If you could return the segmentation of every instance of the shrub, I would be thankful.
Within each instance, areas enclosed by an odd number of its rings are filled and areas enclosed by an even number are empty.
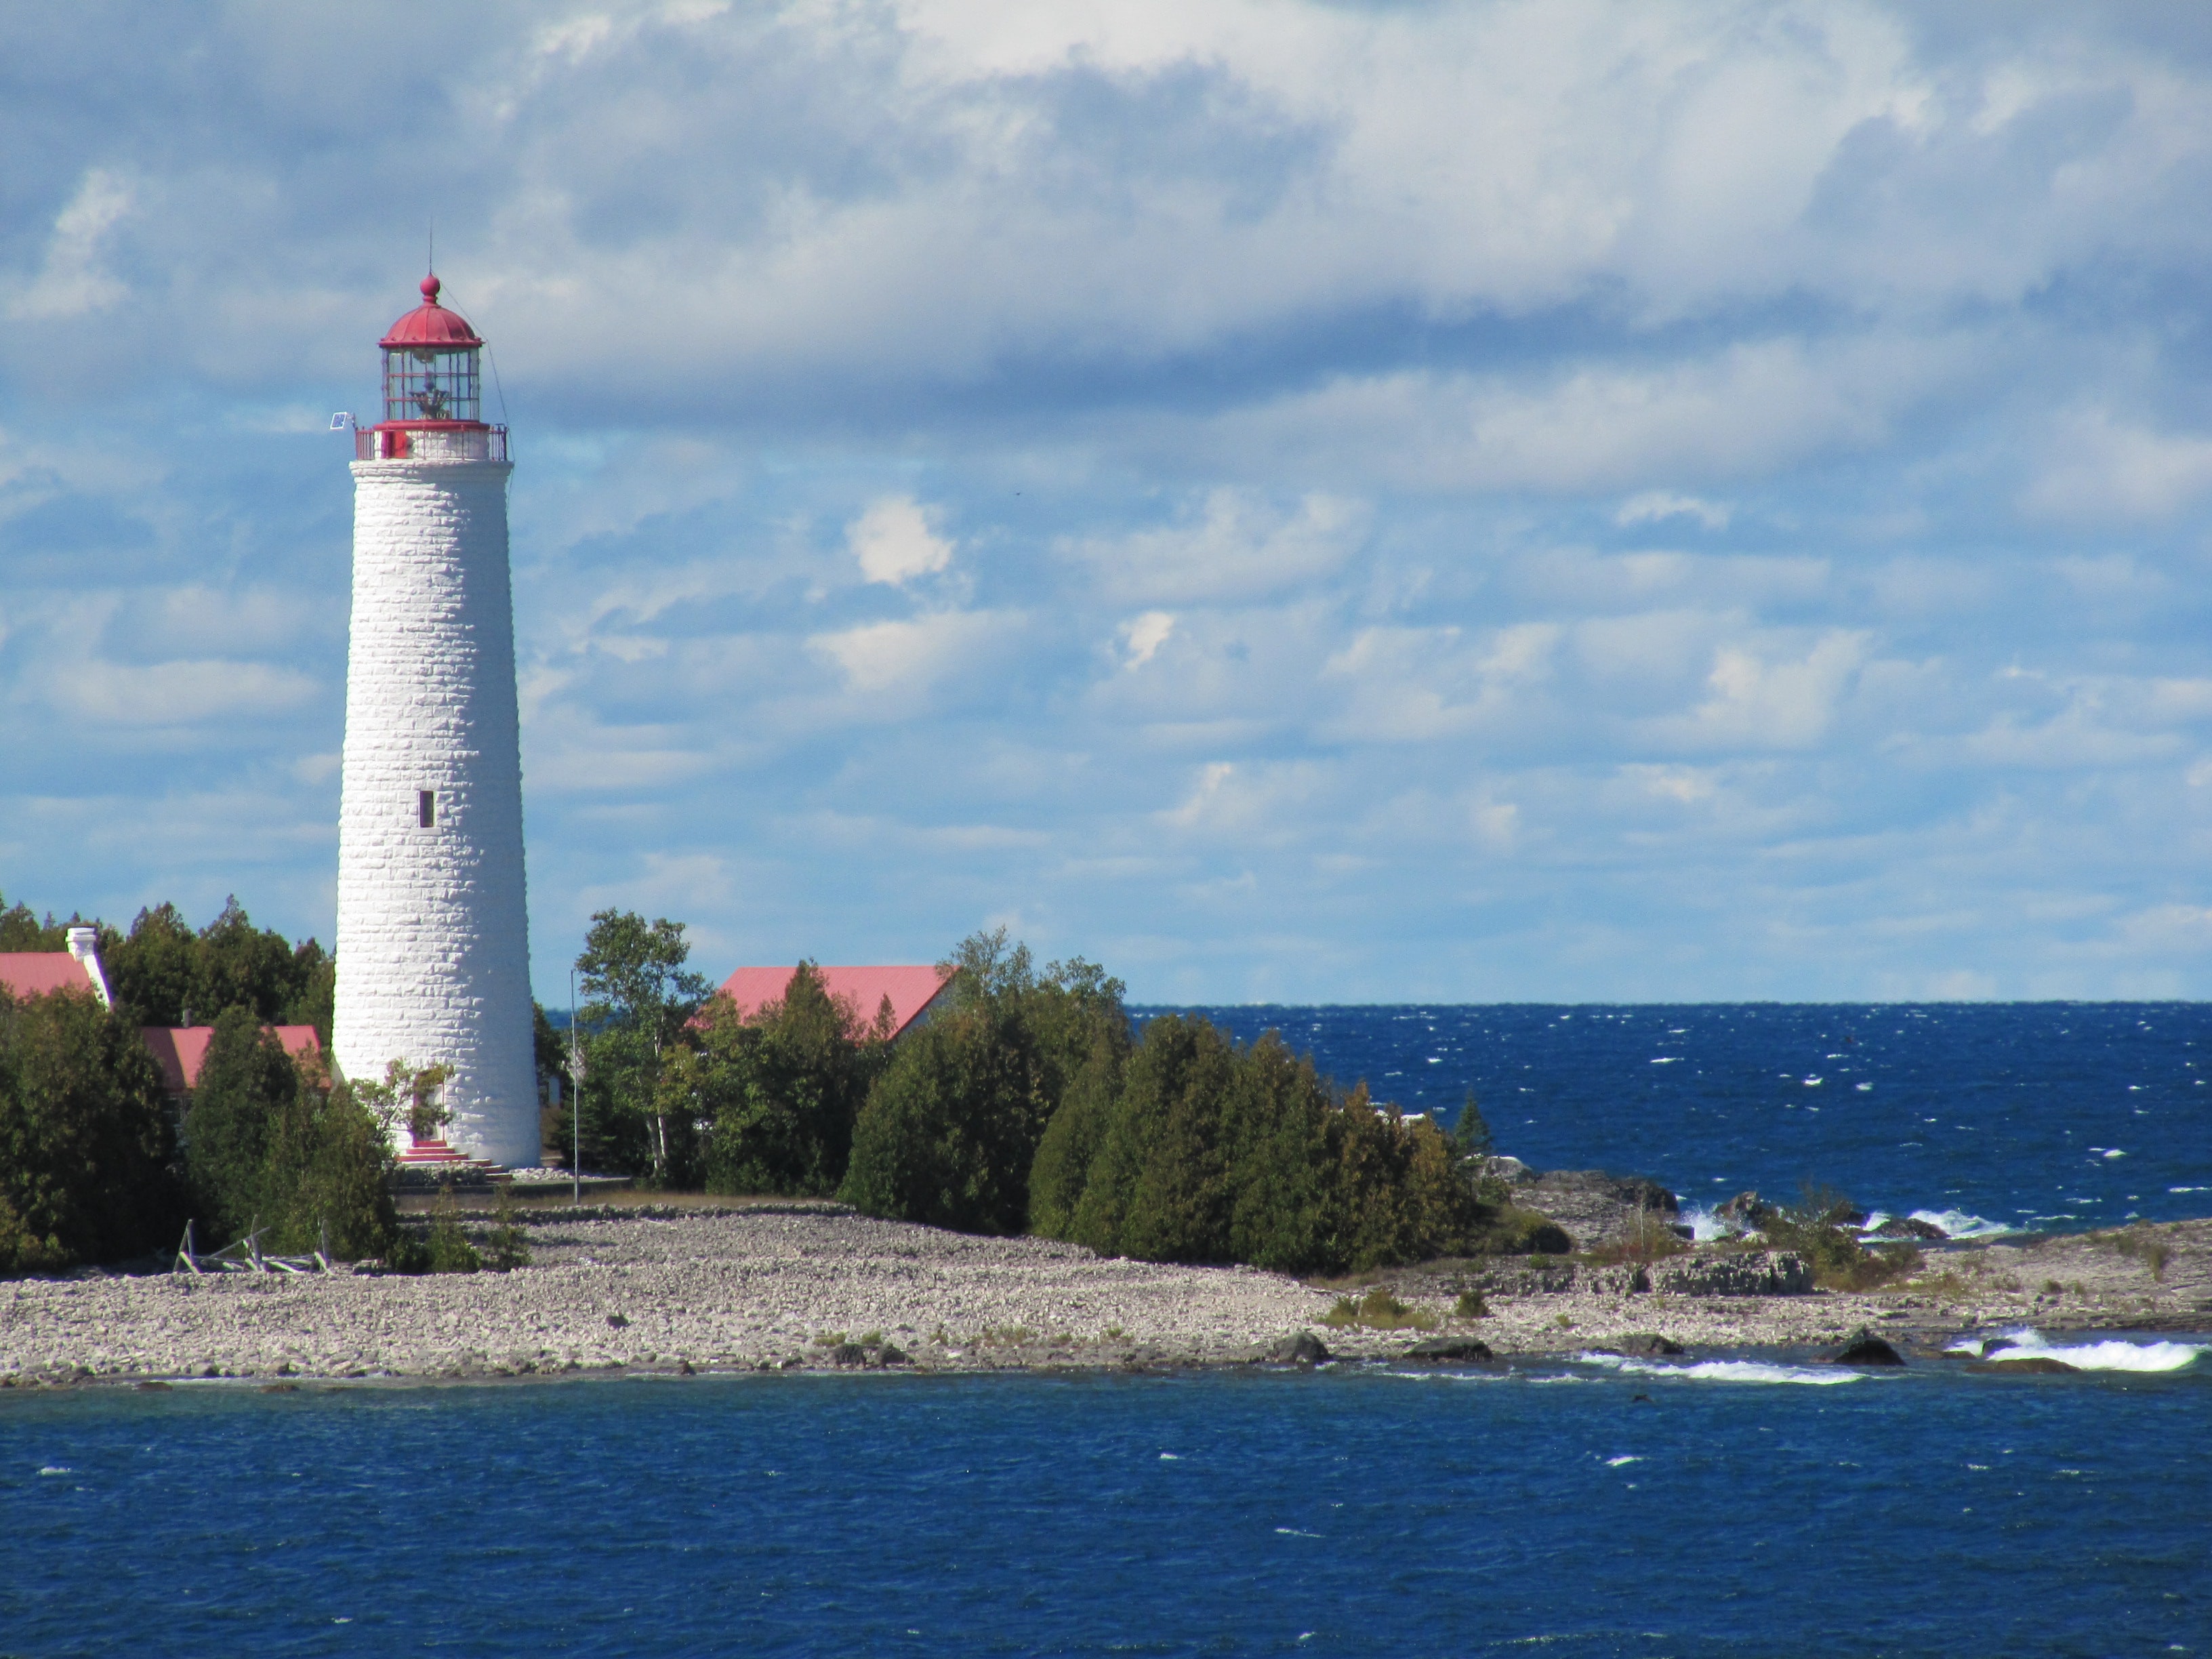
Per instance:
[[[505,1273],[529,1264],[532,1255],[528,1237],[521,1224],[511,1183],[501,1185],[495,1211],[495,1225],[488,1239],[486,1265],[490,1271]]]
[[[483,1270],[483,1260],[468,1238],[459,1221],[457,1201],[450,1182],[443,1188],[432,1218],[416,1271],[432,1273],[472,1273]]]
[[[1455,1316],[1463,1320],[1476,1320],[1489,1317],[1491,1312],[1481,1292],[1476,1290],[1468,1290],[1461,1294],[1455,1305]]]
[[[170,1169],[174,1146],[162,1110],[161,1075],[131,1019],[103,1008],[89,992],[66,991],[18,1000],[0,991],[0,1272],[58,1269],[76,1262],[115,1260],[173,1243],[184,1221],[182,1200]]]
[[[1340,1297],[1319,1322],[1334,1328],[1362,1328],[1378,1330],[1432,1329],[1439,1322],[1434,1316],[1399,1301],[1389,1291],[1378,1286],[1357,1301],[1349,1297]]]
[[[419,1112],[422,1082],[434,1089],[443,1068],[415,1071],[397,1061],[388,1067],[386,1084],[331,1087],[320,1066],[298,1066],[247,1009],[236,1006],[217,1019],[185,1121],[184,1164],[199,1237],[210,1245],[233,1242],[261,1227],[266,1252],[306,1254],[327,1245],[334,1258],[351,1261],[386,1255],[396,1236],[397,1215],[386,1182],[389,1165],[388,1119]]]
[[[1647,1264],[1687,1251],[1691,1247],[1663,1217],[1640,1208],[1615,1238],[1590,1252],[1592,1261],[1609,1264]]]
[[[2155,1280],[2162,1282],[2172,1255],[2171,1243],[2163,1237],[2140,1228],[2129,1228],[2110,1237],[2112,1248],[2122,1255],[2142,1261]]]

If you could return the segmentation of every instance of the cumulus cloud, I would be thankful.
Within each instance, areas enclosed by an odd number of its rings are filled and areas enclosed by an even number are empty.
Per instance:
[[[952,542],[934,533],[928,513],[909,496],[890,496],[876,501],[847,527],[847,542],[868,582],[899,586],[920,577],[940,573],[949,566],[955,550]]]

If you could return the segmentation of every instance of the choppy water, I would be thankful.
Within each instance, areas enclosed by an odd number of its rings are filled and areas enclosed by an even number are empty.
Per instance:
[[[1771,1356],[1682,1363],[1561,1362],[1500,1376],[1368,1372],[1092,1378],[773,1377],[261,1395],[232,1389],[19,1398],[0,1403],[0,1652],[47,1656],[127,1652],[346,1655],[434,1650],[477,1656],[781,1654],[1547,1654],[1730,1659],[1803,1653],[2112,1656],[2203,1651],[2212,1619],[2212,1386],[2201,1360],[2174,1371],[2005,1378],[1935,1365],[1865,1376]]]
[[[1742,1005],[1616,1006],[1215,1007],[1199,1010],[1247,1041],[1272,1027],[1346,1084],[1364,1078],[1376,1097],[1451,1117],[1471,1087],[1504,1150],[1540,1168],[1603,1168],[1658,1177],[1693,1205],[1709,1205],[1747,1187],[1790,1199],[1809,1180],[1833,1186],[1868,1207],[1943,1218],[1955,1228],[1970,1216],[2011,1227],[2081,1228],[2212,1213],[2212,1004]]]

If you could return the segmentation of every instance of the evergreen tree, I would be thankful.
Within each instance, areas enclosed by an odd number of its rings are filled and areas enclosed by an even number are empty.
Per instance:
[[[1026,947],[1008,945],[1004,929],[970,936],[939,969],[951,977],[943,1012],[902,1038],[860,1114],[842,1196],[869,1213],[981,1232],[1019,1232],[1029,1217],[1029,1177],[1048,1124],[1087,1067],[1113,1068],[1130,1042],[1121,983],[1079,958],[1037,969]]]
[[[241,1238],[258,1224],[278,1223],[286,1196],[285,1170],[277,1159],[280,1123],[300,1094],[300,1079],[289,1055],[246,1006],[232,1006],[216,1021],[184,1123],[185,1165],[195,1215],[202,1226],[204,1242],[212,1247]]]
[[[169,1168],[174,1147],[161,1106],[161,1078],[133,1022],[103,1008],[87,988],[18,1000],[0,992],[0,1272],[63,1267],[73,1262],[114,1260],[173,1242],[181,1228],[183,1208]]]

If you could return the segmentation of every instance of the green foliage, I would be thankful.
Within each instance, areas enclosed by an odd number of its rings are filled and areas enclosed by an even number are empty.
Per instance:
[[[520,1224],[520,1213],[511,1184],[501,1185],[495,1210],[494,1227],[487,1241],[486,1267],[494,1272],[507,1272],[529,1264],[532,1256],[526,1232]]]
[[[483,1270],[483,1260],[469,1239],[459,1221],[457,1201],[450,1182],[441,1191],[420,1257],[420,1264],[412,1270],[434,1274],[477,1273]]]
[[[1691,1249],[1690,1243],[1680,1236],[1663,1215],[1639,1208],[1614,1238],[1590,1252],[1592,1261],[1607,1264],[1648,1264]]]
[[[887,1005],[866,1022],[860,1010],[830,996],[811,962],[801,962],[782,998],[742,1020],[726,997],[714,997],[690,1033],[696,1046],[672,1050],[663,1059],[665,1109],[710,1124],[704,1161],[708,1191],[826,1195],[837,1190],[847,1172],[854,1127],[872,1087],[890,1060],[890,1012]]]
[[[1097,1091],[1083,1100],[1081,1117],[1053,1124],[1040,1151],[1036,1230],[1107,1252],[1156,1260],[1248,1262],[1289,1273],[1345,1272],[1470,1249],[1491,1218],[1461,1169],[1459,1158],[1431,1121],[1373,1108],[1363,1086],[1344,1093],[1316,1073],[1310,1058],[1293,1058],[1273,1032],[1241,1052],[1218,1029],[1201,1018],[1165,1015],[1149,1023],[1116,1091]]]
[[[335,1259],[355,1260],[386,1255],[396,1234],[397,1217],[386,1182],[390,1106],[416,1075],[395,1064],[386,1085],[330,1088],[319,1066],[303,1074],[274,1037],[241,1006],[218,1018],[185,1121],[184,1164],[200,1242],[216,1247],[263,1227],[264,1251],[306,1254],[321,1248],[325,1236]]]
[[[579,1013],[585,1062],[585,1102],[605,1152],[659,1185],[681,1185],[696,1177],[696,1120],[669,1112],[673,1097],[660,1087],[664,1057],[681,1042],[687,1024],[710,991],[708,980],[684,967],[690,951],[683,925],[663,918],[648,923],[638,914],[610,908],[594,914],[576,965],[586,1002]]]
[[[1473,1321],[1490,1317],[1491,1312],[1480,1291],[1471,1289],[1462,1292],[1456,1300],[1454,1310],[1455,1317],[1462,1320]]]
[[[1489,1157],[1495,1152],[1494,1135],[1480,1108],[1474,1091],[1467,1091],[1462,1108],[1454,1121],[1449,1138],[1455,1152],[1463,1157]]]
[[[398,1217],[388,1180],[392,1149],[381,1123],[345,1085],[325,1091],[316,1076],[304,1076],[282,1120],[271,1153],[271,1247],[279,1253],[306,1254],[325,1246],[333,1260],[356,1261],[384,1256],[398,1233]]]
[[[16,1000],[0,991],[0,1272],[58,1269],[78,1261],[113,1261],[173,1242],[181,1229],[184,1206],[169,1168],[174,1147],[164,1115],[160,1073],[131,1020],[103,1008],[88,989]]]
[[[1008,946],[1004,928],[968,938],[940,970],[954,975],[945,1011],[902,1040],[860,1115],[841,1195],[867,1213],[978,1232],[1018,1233],[1030,1216],[1031,1175],[1047,1127],[1087,1073],[1092,1094],[1116,1073],[1130,1043],[1120,982],[1079,958],[1037,969],[1026,946]]]
[[[1777,1206],[1762,1220],[1760,1230],[1771,1247],[1800,1254],[1814,1269],[1817,1281],[1849,1272],[1868,1254],[1845,1223],[1856,1212],[1847,1199],[1830,1188],[1808,1183],[1796,1204]]]
[[[2120,1255],[2142,1261],[2157,1281],[2162,1282],[2172,1255],[2171,1242],[2165,1237],[2151,1231],[2140,1224],[2136,1227],[2120,1231],[2107,1236],[2112,1249]]]
[[[67,949],[67,928],[78,920],[73,916],[70,923],[58,922],[50,912],[42,921],[21,902],[12,907],[0,909],[0,952],[52,952]]]
[[[274,1219],[277,1195],[272,1156],[281,1118],[299,1091],[299,1078],[291,1059],[251,1010],[240,1006],[226,1012],[216,1021],[183,1126],[185,1176],[196,1218],[210,1246],[225,1244],[245,1237],[256,1224]]]
[[[335,963],[313,939],[294,946],[272,930],[256,929],[234,895],[216,920],[196,934],[173,903],[142,909],[126,937],[104,927],[100,944],[102,960],[118,1002],[132,1009],[141,1024],[213,1024],[231,1008],[245,1008],[258,1023],[313,1024],[327,1046],[335,983]]]
[[[1357,1300],[1346,1296],[1340,1298],[1319,1322],[1334,1328],[1362,1328],[1378,1330],[1434,1329],[1439,1322],[1434,1316],[1402,1303],[1380,1285]]]

